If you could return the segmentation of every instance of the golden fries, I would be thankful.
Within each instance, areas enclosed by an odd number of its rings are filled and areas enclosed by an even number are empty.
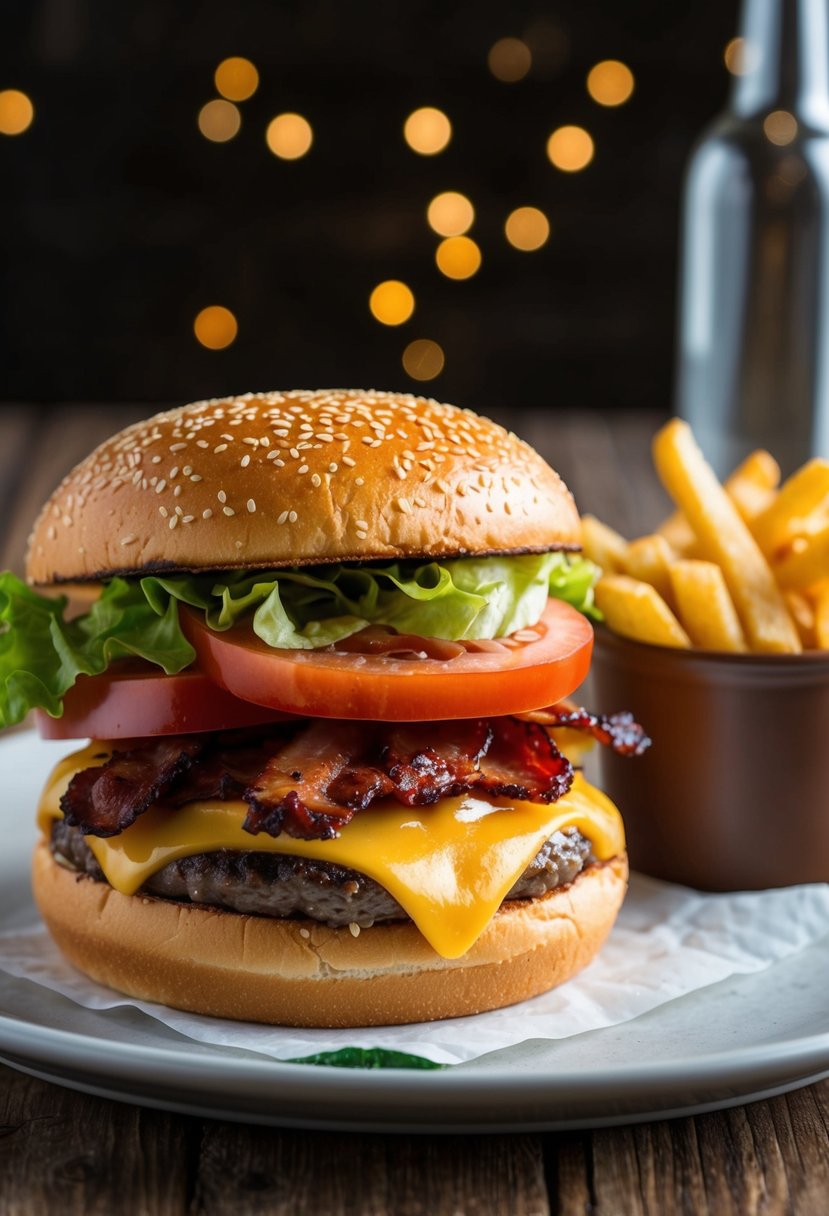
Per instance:
[[[787,480],[770,503],[752,522],[752,530],[759,545],[770,560],[785,552],[796,538],[814,533],[829,524],[829,461],[816,459],[808,462]]]
[[[705,554],[714,558],[720,567],[752,649],[764,653],[796,653],[802,650],[799,636],[778,586],[766,560],[739,513],[700,451],[687,424],[675,418],[659,432],[654,441],[654,458],[661,480],[688,520],[699,539]]]
[[[657,534],[642,537],[629,543],[623,558],[621,569],[625,573],[637,580],[651,584],[667,604],[673,608],[673,594],[669,572],[669,567],[674,558],[672,549],[665,537]]]
[[[606,572],[622,571],[627,545],[625,539],[617,532],[603,523],[594,516],[588,514],[582,517],[582,543],[584,555],[599,566]]]
[[[720,567],[711,561],[683,560],[671,564],[670,579],[678,614],[694,646],[705,649],[732,652],[744,652],[748,649],[742,628]]]
[[[688,648],[691,644],[690,638],[663,599],[651,585],[624,575],[610,575],[602,578],[597,585],[595,592],[596,603],[611,630],[623,636],[639,641],[680,648]]]
[[[752,452],[721,486],[702,455],[687,424],[675,418],[654,439],[654,458],[661,480],[679,508],[651,534],[629,542],[593,517],[585,517],[585,551],[606,572],[596,587],[596,601],[611,630],[642,642],[726,652],[796,653],[829,647],[829,460],[812,459],[780,486],[780,467],[764,449]]]

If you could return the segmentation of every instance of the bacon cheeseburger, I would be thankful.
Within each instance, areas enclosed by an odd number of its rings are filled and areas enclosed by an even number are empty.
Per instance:
[[[337,391],[252,395],[185,406],[129,428],[97,449],[70,474],[43,509],[31,538],[26,585],[6,574],[0,582],[0,709],[9,725],[35,706],[45,736],[94,740],[58,765],[43,794],[33,884],[42,916],[66,957],[94,979],[131,995],[206,1014],[293,1025],[342,1026],[410,1022],[472,1013],[518,1002],[563,981],[591,960],[609,932],[625,892],[627,871],[622,823],[614,806],[575,772],[556,744],[558,726],[584,727],[622,751],[637,752],[647,743],[626,714],[605,720],[560,704],[584,679],[590,661],[592,568],[578,556],[579,519],[567,487],[533,450],[498,426],[469,412],[406,395]],[[92,586],[98,594],[84,614],[67,620],[61,584]]]

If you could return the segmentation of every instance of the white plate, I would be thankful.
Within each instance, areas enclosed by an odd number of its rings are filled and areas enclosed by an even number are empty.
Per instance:
[[[829,938],[756,974],[737,976],[673,1001],[622,1025],[577,1035],[552,1043],[531,1040],[440,1072],[352,1070],[281,1063],[250,1052],[198,1044],[134,1009],[89,1010],[32,982],[0,974],[0,1059],[39,1077],[93,1094],[188,1113],[291,1126],[384,1131],[518,1131],[606,1125],[698,1112],[765,1097],[829,1076],[829,1020],[826,1001]],[[4,842],[0,856],[0,932],[32,922],[28,875],[32,809],[45,768],[31,760],[66,745],[31,746],[31,738],[20,734],[2,742]]]

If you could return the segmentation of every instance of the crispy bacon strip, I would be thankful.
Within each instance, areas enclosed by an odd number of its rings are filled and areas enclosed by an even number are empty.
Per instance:
[[[568,791],[573,781],[573,768],[569,760],[561,754],[552,739],[540,725],[518,721],[514,718],[503,717],[491,720],[490,725],[494,733],[493,743],[481,765],[480,779],[475,788],[490,794],[498,794],[520,800],[547,802],[554,802]]]
[[[651,741],[640,724],[636,722],[629,710],[610,715],[599,715],[566,702],[543,709],[516,715],[519,720],[537,724],[550,729],[565,727],[586,732],[603,745],[608,746],[617,754],[624,756],[640,756],[651,745]]]
[[[445,796],[457,796],[480,781],[479,761],[486,753],[493,739],[492,729],[485,720],[468,720],[445,724],[411,724],[394,727],[386,738],[380,762],[391,783],[394,796],[407,805],[430,805]]]
[[[108,837],[121,832],[153,804],[161,800],[178,777],[188,769],[205,748],[204,736],[161,738],[150,744],[114,754],[103,766],[85,769],[74,776],[60,802],[65,820],[70,826],[78,827],[82,833]]]

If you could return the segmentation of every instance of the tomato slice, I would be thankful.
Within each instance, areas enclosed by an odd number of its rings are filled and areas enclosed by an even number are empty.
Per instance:
[[[77,738],[112,739],[233,729],[283,719],[286,715],[236,697],[209,679],[202,671],[192,668],[171,676],[145,664],[126,661],[97,676],[81,676],[64,698],[64,712],[61,718],[53,718],[40,709],[35,712],[40,736],[47,739],[72,739]]]
[[[214,681],[238,697],[297,715],[389,721],[419,721],[506,715],[540,708],[557,702],[574,691],[587,675],[593,644],[593,628],[581,613],[562,601],[550,599],[539,624],[502,641],[496,648],[477,651],[460,647],[460,653],[450,658],[429,658],[429,639],[424,639],[426,657],[396,653],[354,653],[352,639],[338,647],[315,650],[279,650],[269,647],[246,625],[224,632],[212,631],[193,611],[181,610],[182,627],[197,652],[200,665]]]

